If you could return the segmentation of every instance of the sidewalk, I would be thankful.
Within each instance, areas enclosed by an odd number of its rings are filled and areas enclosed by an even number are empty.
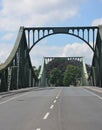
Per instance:
[[[0,98],[1,98],[14,95],[19,93],[28,92],[33,90],[37,90],[42,88],[36,87],[31,87],[29,88],[25,88],[16,90],[12,90],[5,92],[1,92],[0,94]]]
[[[93,91],[98,93],[102,94],[102,88],[93,86],[89,87],[90,86],[86,87],[85,88]]]

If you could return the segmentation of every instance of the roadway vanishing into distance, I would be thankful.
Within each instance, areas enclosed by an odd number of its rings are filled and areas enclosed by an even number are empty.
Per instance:
[[[3,97],[0,98],[0,130],[102,130],[102,93],[97,91],[98,92],[94,92],[88,89],[81,87],[63,87],[65,88],[60,87],[56,88],[52,87],[51,88],[33,89],[35,90],[20,93]]]

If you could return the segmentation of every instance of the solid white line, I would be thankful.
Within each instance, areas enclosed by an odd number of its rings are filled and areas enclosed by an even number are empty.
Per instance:
[[[47,119],[50,113],[48,111],[43,118],[44,120]]]
[[[56,100],[54,100],[54,103],[56,103]]]
[[[101,97],[98,95],[88,90],[84,89],[84,90],[92,95],[97,97],[98,98],[102,100],[102,97]]]
[[[89,89],[99,93],[102,93],[102,88],[94,87],[87,87],[85,88],[89,88]]]
[[[52,105],[51,104],[50,109],[53,109],[54,105]]]
[[[41,130],[41,128],[37,128],[36,130]]]
[[[28,93],[24,94],[17,96],[11,98],[7,100],[0,103],[0,105],[6,103],[15,99],[23,96],[28,95]]]

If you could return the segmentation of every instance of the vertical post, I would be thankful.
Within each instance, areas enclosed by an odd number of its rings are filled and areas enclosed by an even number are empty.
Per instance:
[[[43,36],[44,38],[44,33],[45,31],[43,29]]]
[[[99,42],[100,40],[100,64],[99,62],[100,68],[100,85],[102,88],[102,25],[99,26],[99,32],[100,38]]]
[[[33,88],[35,85],[35,79],[33,77]]]
[[[31,87],[31,69],[29,69],[29,87]]]
[[[0,89],[1,87],[1,76],[0,78]]]
[[[79,37],[79,29],[77,29],[77,34]]]
[[[10,90],[11,82],[11,78],[12,74],[11,76],[12,72],[12,68],[10,67],[8,67],[8,92]]]
[[[93,85],[96,86],[96,78],[95,69],[96,69],[93,65],[92,69],[93,75]]]
[[[40,37],[40,30],[38,30],[38,41]]]
[[[17,61],[17,90],[19,86],[19,65],[20,59],[19,61],[20,55],[20,49],[18,49],[18,51],[16,55]]]
[[[82,31],[83,35],[83,40],[84,38],[84,28]]]
[[[95,35],[94,37],[94,28],[93,31],[93,50],[95,48],[94,43],[95,45],[94,41],[95,43],[94,39]]]
[[[30,47],[30,30],[28,30],[28,50]]]

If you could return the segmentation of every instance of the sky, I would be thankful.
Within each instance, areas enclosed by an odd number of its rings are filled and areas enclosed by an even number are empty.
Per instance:
[[[31,27],[62,27],[83,26],[97,26],[102,24],[102,0],[0,0],[0,63],[2,63],[6,60],[14,46],[20,26]],[[67,56],[65,57],[74,56],[83,56],[85,57],[85,61],[87,64],[91,64],[93,55],[92,51],[87,44],[77,38],[76,38],[72,36],[62,34],[60,35],[54,35],[47,38],[41,41],[32,49],[30,53],[32,63],[34,66],[38,66],[41,64],[43,56]]]

